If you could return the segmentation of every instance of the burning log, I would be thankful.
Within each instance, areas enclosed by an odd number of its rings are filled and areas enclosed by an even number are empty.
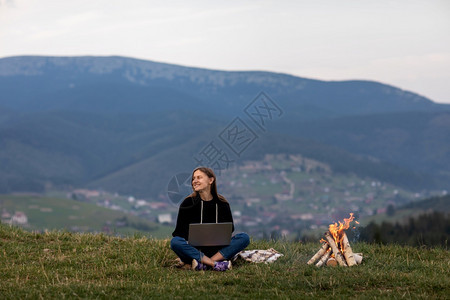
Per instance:
[[[342,240],[343,246],[343,254],[348,265],[348,266],[352,266],[357,264],[355,260],[354,254],[351,247],[346,234],[344,231]]]
[[[361,253],[354,253],[351,247],[347,236],[344,230],[348,229],[350,224],[354,219],[352,212],[349,219],[344,219],[344,223],[340,222],[329,225],[329,229],[325,234],[325,238],[324,242],[319,250],[307,263],[309,265],[317,261],[316,266],[319,267],[325,264],[329,266],[333,266],[337,265],[342,266],[353,266],[359,264],[361,264],[363,257]]]
[[[336,260],[340,266],[347,266],[345,259],[342,254],[339,250],[336,244],[334,239],[329,231],[328,230],[325,234],[325,237],[328,243],[332,250]]]
[[[327,243],[323,243],[322,247],[321,248],[307,263],[309,265],[314,263],[315,262],[324,255],[327,250],[328,250],[329,246]]]
[[[335,258],[331,257],[327,260],[327,266],[337,266],[338,264]]]
[[[323,264],[327,262],[330,256],[332,251],[328,247],[328,250],[320,259],[316,264],[317,267],[321,267]]]

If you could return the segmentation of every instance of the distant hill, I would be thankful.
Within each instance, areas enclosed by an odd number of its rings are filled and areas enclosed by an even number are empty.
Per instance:
[[[275,135],[269,135],[264,137],[245,153],[242,159],[261,160],[265,154],[270,153],[300,154],[329,163],[336,172],[347,174],[354,173],[362,177],[369,177],[374,178],[409,188],[431,186],[435,184],[434,180],[385,163],[373,162],[368,159],[361,158],[345,151],[322,144],[300,139],[296,139]],[[165,193],[170,178],[180,172],[190,172],[195,165],[194,155],[204,146],[208,144],[208,140],[196,139],[168,150],[144,160],[135,163],[88,184],[92,188],[99,187],[124,193],[131,190],[138,195],[145,195],[152,191],[157,191],[161,193]]]
[[[411,218],[415,218],[427,214],[440,213],[448,217],[450,213],[450,195],[443,196],[437,196],[429,198],[424,199],[419,201],[412,202],[402,205],[393,207],[385,213],[377,215],[364,218],[362,224],[366,225],[372,222],[374,223],[381,224],[382,222],[397,223],[408,223]]]
[[[403,206],[399,209],[412,209],[423,210],[421,211],[426,212],[435,211],[445,213],[450,213],[450,195],[445,195],[447,196],[440,196],[433,197],[419,201],[410,203]]]
[[[446,247],[450,236],[450,196],[446,195],[441,197],[434,197],[395,208],[396,207],[389,207],[386,213],[364,219],[363,224],[367,225],[361,229],[360,236],[362,241],[373,243],[393,243],[406,244],[423,247],[426,246],[437,246]]]
[[[180,172],[189,172],[196,164],[194,156],[213,140],[224,127],[225,123],[191,114],[182,113],[139,115],[104,116],[77,112],[71,113],[55,112],[51,113],[36,113],[21,120],[16,120],[12,126],[0,129],[1,142],[0,159],[3,167],[0,171],[0,193],[7,193],[24,190],[42,192],[46,186],[63,187],[83,186],[139,196],[155,196],[165,192],[170,178]],[[288,135],[268,133],[263,135],[243,153],[241,158],[230,156],[235,164],[243,160],[260,160],[268,153],[300,154],[329,164],[335,172],[344,173],[373,178],[411,189],[433,187],[439,186],[439,180],[392,164],[367,158],[336,147]]]
[[[353,153],[369,156],[393,163],[411,169],[441,177],[442,182],[450,180],[450,112],[445,110],[440,112],[409,112],[355,116],[308,122],[300,122],[294,127],[289,127],[287,123],[283,124],[283,120],[274,125],[281,131],[286,134],[312,139],[341,148]]]
[[[186,157],[190,158],[194,152],[194,146],[184,152],[182,145],[192,138],[199,139],[191,134],[199,126],[204,128],[211,125],[211,121],[197,121],[187,114],[179,113],[161,116],[157,114],[108,116],[79,113],[59,112],[55,113],[37,113],[15,121],[13,125],[0,128],[0,161],[2,165],[0,172],[0,192],[5,193],[26,189],[33,191],[42,191],[45,185],[66,186],[81,186],[114,173],[135,164],[140,164],[149,159],[162,153],[166,153],[172,148],[186,153]],[[179,153],[175,153],[172,157],[180,164]],[[171,156],[161,164],[170,163]],[[125,182],[130,182],[129,178],[122,179]],[[157,169],[149,171],[156,173]]]
[[[102,188],[122,193],[152,197],[164,193],[168,182],[173,175],[191,170],[195,164],[194,156],[218,135],[236,117],[245,118],[244,108],[263,90],[282,109],[282,116],[268,125],[265,131],[252,127],[258,135],[256,142],[240,157],[234,156],[233,161],[257,159],[268,153],[296,153],[328,163],[336,172],[351,173],[378,179],[411,189],[437,189],[449,188],[450,144],[449,105],[438,104],[422,96],[387,85],[369,81],[327,82],[268,72],[229,72],[186,67],[122,57],[59,57],[21,56],[0,59],[0,176],[0,193],[19,191],[42,191],[47,188],[81,187]]]
[[[29,112],[57,110],[74,110],[105,113],[146,113],[158,111],[181,110],[188,110],[227,116],[233,116],[239,111],[261,91],[265,91],[282,106],[288,119],[315,119],[333,116],[406,111],[433,111],[450,107],[446,105],[437,104],[422,96],[387,85],[370,81],[353,81],[329,82],[307,79],[284,74],[265,72],[229,72],[186,67],[122,57],[60,57],[20,56],[0,59],[0,90],[2,97],[2,105],[16,110]]]

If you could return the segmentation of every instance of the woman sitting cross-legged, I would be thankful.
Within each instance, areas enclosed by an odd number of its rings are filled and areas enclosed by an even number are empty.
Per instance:
[[[226,246],[211,246],[195,247],[188,243],[189,233],[189,224],[196,223],[220,223],[231,222],[234,230],[233,218],[228,201],[222,196],[217,193],[216,177],[212,169],[204,167],[200,167],[193,170],[191,185],[192,183],[193,193],[184,199],[180,206],[177,219],[176,227],[172,235],[171,248],[177,255],[184,264],[192,264],[193,270],[205,270],[209,268],[218,271],[225,271],[231,269],[231,259],[238,253],[247,247],[250,241],[249,236],[245,233],[239,233],[232,236],[230,244]]]

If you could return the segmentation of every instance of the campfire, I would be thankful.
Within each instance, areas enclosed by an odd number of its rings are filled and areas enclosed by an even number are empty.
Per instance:
[[[361,253],[353,253],[349,241],[345,232],[350,226],[350,224],[354,219],[353,213],[350,213],[350,218],[346,219],[342,222],[336,223],[329,225],[329,230],[324,235],[325,239],[321,239],[322,246],[319,250],[307,263],[308,265],[315,264],[318,268],[325,264],[329,266],[353,266],[361,263],[363,257]]]

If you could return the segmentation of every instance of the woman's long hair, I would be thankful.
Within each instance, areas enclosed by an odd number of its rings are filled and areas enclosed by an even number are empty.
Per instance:
[[[220,201],[227,202],[226,198],[221,195],[218,194],[217,189],[216,181],[216,177],[213,170],[211,168],[203,167],[198,167],[192,172],[191,181],[191,185],[193,189],[192,185],[194,177],[194,173],[199,170],[200,171],[204,173],[210,178],[214,178],[214,180],[212,184],[211,185],[211,193],[213,197],[219,199]],[[194,190],[194,192],[189,196],[193,197],[197,197],[198,196],[198,192]]]

